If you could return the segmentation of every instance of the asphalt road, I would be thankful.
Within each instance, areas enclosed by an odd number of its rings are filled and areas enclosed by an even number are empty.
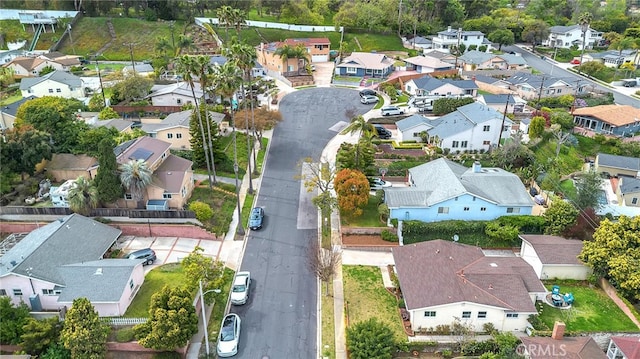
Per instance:
[[[283,120],[275,129],[258,197],[257,205],[265,208],[265,220],[263,229],[249,234],[240,270],[252,272],[252,289],[248,303],[243,306],[232,306],[231,311],[237,313],[242,321],[239,353],[236,357],[254,359],[317,358],[317,278],[308,270],[307,249],[309,242],[317,240],[317,211],[309,200],[313,196],[301,188],[301,181],[295,178],[300,172],[299,161],[306,157],[311,157],[317,160],[329,139],[337,134],[329,129],[341,121],[348,122],[344,111],[352,107],[362,114],[373,106],[360,105],[357,91],[347,89],[327,88],[314,88],[294,92],[284,97],[280,104]]]
[[[624,105],[630,105],[640,109],[640,101],[631,97],[612,90],[612,89],[601,85],[585,77],[576,74],[554,65],[549,61],[544,60],[540,58],[540,55],[534,54],[519,47],[515,46],[506,46],[502,49],[506,52],[514,51],[520,53],[530,66],[544,73],[555,77],[572,79],[572,85],[576,85],[579,80],[581,85],[588,83],[598,92],[612,92],[614,95],[614,100],[617,104]]]

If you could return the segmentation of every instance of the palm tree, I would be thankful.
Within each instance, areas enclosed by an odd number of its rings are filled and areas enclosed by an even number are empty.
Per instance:
[[[619,57],[622,57],[622,53],[624,50],[633,48],[635,45],[635,41],[633,38],[629,37],[625,37],[615,40],[617,41],[612,42],[609,48],[614,50],[618,50],[619,52]],[[617,77],[617,74],[619,69],[619,65],[616,64],[616,66],[614,76],[614,81]]]
[[[165,59],[166,60],[167,51],[172,50],[172,46],[170,42],[166,37],[161,36],[156,38],[155,49],[157,51],[161,53]]]
[[[351,122],[341,133],[344,134],[352,134],[357,133],[358,137],[358,140],[356,144],[356,155],[355,162],[356,168],[359,168],[359,146],[360,138],[364,135],[372,134],[375,130],[374,126],[369,123],[365,120],[363,116],[359,115],[352,117]],[[370,136],[366,136],[366,138],[371,138]]]
[[[303,64],[302,68],[305,69],[306,67],[307,61],[309,61],[310,57],[309,53],[304,45],[300,44],[294,47],[292,53],[293,57],[299,60],[303,60]],[[300,71],[300,65],[297,70]]]
[[[211,163],[213,159],[211,157],[211,161],[206,149],[207,145],[207,141],[205,134],[202,118],[202,114],[199,107],[198,100],[195,94],[194,85],[195,84],[194,73],[199,68],[192,56],[184,55],[178,58],[177,64],[178,71],[183,77],[183,78],[190,86],[194,103],[195,109],[202,138],[202,142],[204,147],[205,159],[209,182],[209,188],[213,190],[213,185],[216,181],[215,174],[212,179]],[[203,81],[204,76],[203,75],[199,81]],[[202,88],[202,89],[204,93],[204,88]]]
[[[288,44],[284,44],[284,45],[278,48],[274,53],[276,55],[280,57],[283,63],[282,73],[284,74],[284,72],[288,72],[288,66],[287,66],[289,58],[295,58],[296,53],[293,47]]]
[[[231,13],[230,23],[231,21],[231,23],[236,29],[238,40],[241,36],[240,33],[242,26],[246,24],[246,12],[240,9],[233,9]]]
[[[225,30],[225,43],[228,39],[228,31],[229,27],[233,26],[232,20],[233,12],[233,7],[226,5],[224,5],[217,9],[216,14],[218,20],[218,24],[224,26]]]
[[[69,191],[68,196],[69,206],[71,210],[79,214],[85,215],[89,215],[92,209],[96,208],[98,201],[98,194],[97,189],[92,181],[87,180],[84,176],[79,176],[74,182],[72,187]]]
[[[121,165],[119,169],[121,182],[125,188],[129,191],[137,203],[137,208],[143,208],[142,202],[144,198],[144,192],[146,188],[152,181],[152,172],[148,167],[147,163],[141,159],[136,160],[131,160]]]
[[[193,48],[194,46],[193,40],[190,36],[180,35],[179,34],[176,49],[175,56],[178,56],[181,51],[184,50],[189,50]]]
[[[579,16],[578,23],[580,25],[582,32],[583,37],[582,42],[582,49],[580,59],[580,65],[581,63],[582,65],[584,52],[587,45],[586,40],[586,33],[588,30],[593,17],[589,12],[585,12]]]
[[[205,102],[206,89],[209,87],[213,71],[209,56],[201,55],[195,57],[193,65],[194,65],[198,76],[201,88],[203,92],[203,97],[202,101]],[[209,154],[211,163],[211,167],[213,178],[213,184],[217,183],[214,152],[212,143],[211,126],[211,121],[209,117],[209,110],[205,111],[207,129]],[[205,145],[205,152],[207,148],[207,145]],[[205,143],[203,137],[203,144]]]
[[[239,191],[238,167],[237,148],[237,141],[236,128],[234,120],[233,96],[239,87],[242,81],[241,73],[236,65],[234,61],[228,61],[222,65],[217,67],[213,77],[213,81],[217,92],[229,100],[230,106],[229,111],[231,119],[231,124],[233,135],[234,157],[234,166],[238,219],[242,218],[241,213]],[[244,229],[242,223],[239,223],[237,227],[237,234],[242,235],[244,234]]]

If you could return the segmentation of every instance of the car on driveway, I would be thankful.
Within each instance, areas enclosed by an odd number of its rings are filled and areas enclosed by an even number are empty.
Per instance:
[[[364,89],[360,91],[359,94],[361,97],[368,96],[375,96],[377,95],[375,91],[370,89]]]
[[[238,315],[234,313],[229,313],[224,318],[220,330],[219,338],[217,346],[217,353],[218,357],[230,357],[236,355],[238,352],[238,347],[240,335],[241,321]]]
[[[250,272],[246,271],[241,271],[236,274],[234,281],[230,298],[231,303],[235,305],[241,305],[246,304],[249,296],[251,279],[250,276]]]
[[[249,228],[252,230],[256,230],[261,229],[263,225],[264,215],[264,211],[262,207],[254,207],[251,211],[249,221]]]
[[[385,106],[381,108],[381,112],[382,116],[399,115],[404,114],[404,110],[403,110],[396,106]]]
[[[363,104],[369,104],[378,102],[378,97],[374,95],[366,95],[361,97],[360,102]]]
[[[392,187],[392,184],[379,178],[371,178],[369,179],[370,185],[370,189],[373,190],[380,190],[384,188]]]
[[[392,132],[380,125],[374,125],[374,127],[377,137],[384,140],[386,139],[390,139],[392,136]]]
[[[127,255],[128,260],[129,259],[144,259],[143,265],[149,265],[153,263],[156,259],[156,254],[154,250],[150,248],[145,248],[143,249],[137,250]]]

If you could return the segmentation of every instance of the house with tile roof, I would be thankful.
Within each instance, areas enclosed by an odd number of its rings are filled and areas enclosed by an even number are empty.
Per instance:
[[[462,324],[470,326],[474,331],[482,331],[485,324],[490,323],[499,331],[526,331],[528,315],[536,315],[535,300],[544,296],[546,290],[531,268],[521,257],[486,257],[481,248],[446,240],[433,240],[393,248],[392,252],[396,271],[406,308],[410,315],[411,329],[415,331],[433,329],[440,325],[451,325],[455,318],[459,318]]]
[[[397,122],[399,137],[402,141],[412,140],[421,141],[420,132],[425,131],[427,142],[448,151],[455,152],[460,152],[478,150],[488,150],[496,146],[500,139],[505,139],[509,137],[513,122],[501,113],[479,102],[476,102],[460,107],[455,111],[440,117],[431,119],[418,115],[414,115]]]
[[[478,88],[474,81],[468,80],[440,79],[425,75],[425,76],[407,81],[405,84],[405,91],[412,95],[419,96],[439,96],[443,97],[452,96],[465,96],[476,97]]]
[[[530,215],[533,207],[533,201],[518,176],[499,168],[483,168],[478,161],[469,168],[445,158],[440,158],[407,170],[409,187],[397,187],[385,188],[385,201],[390,211],[390,217],[400,221],[415,220],[426,222],[434,222],[446,220],[490,220],[507,215]]]
[[[407,65],[407,71],[415,71],[419,73],[429,73],[436,72],[453,70],[455,69],[454,65],[440,60],[436,58],[423,56],[417,56],[409,58],[403,60]]]
[[[522,242],[520,252],[520,257],[530,264],[538,277],[543,280],[552,279],[586,280],[592,272],[592,269],[579,260],[578,256],[582,250],[583,242],[575,239],[566,239],[561,237],[548,235],[520,235]]]
[[[554,77],[545,75],[541,76],[523,72],[519,72],[502,81],[508,84],[509,89],[515,92],[521,97],[528,100],[536,99],[539,97],[555,97],[565,95],[571,95],[582,94],[588,92],[586,84],[579,85],[576,89],[576,84],[573,80]]]
[[[122,316],[144,281],[144,271],[142,267],[142,260],[118,259],[105,258],[108,251],[114,245],[121,234],[120,230],[77,214],[71,214],[32,231],[7,251],[0,255],[0,294],[9,297],[14,304],[25,303],[34,311],[56,311],[65,306],[70,307],[74,299],[82,297],[89,299],[100,316]],[[87,237],[88,233],[92,234],[89,241]]]
[[[70,73],[57,70],[40,77],[28,77],[21,80],[20,89],[24,98],[32,96],[40,97],[51,96],[80,99],[87,97],[86,87],[81,78]]]
[[[117,146],[114,151],[118,165],[124,164],[132,160],[144,160],[152,173],[152,181],[145,189],[143,193],[143,201],[148,208],[157,208],[168,209],[183,208],[193,192],[194,184],[192,162],[170,153],[171,144],[155,138],[144,136],[139,138],[125,142]],[[126,191],[123,199],[118,200],[117,205],[122,208],[134,208],[138,207],[138,202],[132,193]],[[92,179],[96,176],[99,169],[98,165],[90,168]]]
[[[166,118],[152,123],[147,121],[143,123],[141,129],[151,137],[170,143],[170,149],[191,150],[190,120],[194,110],[186,110],[169,114]],[[220,113],[209,111],[208,117],[220,127],[220,126],[226,115]]]
[[[17,101],[10,104],[4,105],[0,108],[0,130],[10,129],[14,127],[14,125],[16,118],[16,114],[19,107],[24,103],[32,99],[36,98],[36,96],[28,96],[30,97],[23,98]]]
[[[614,357],[607,357],[602,349],[591,336],[564,337],[566,326],[564,322],[555,322],[551,337],[534,337],[524,336],[520,337],[522,344],[518,346],[517,351],[522,357],[530,359],[551,359],[560,358],[583,359],[614,359]]]
[[[471,50],[472,51],[467,51],[459,57],[459,63],[464,71],[487,70],[489,69],[494,70],[521,70],[528,67],[526,60],[521,56],[510,54],[496,54]]]
[[[590,49],[596,46],[600,46],[603,41],[603,32],[598,31],[590,27],[587,30],[585,36],[585,43],[583,46],[583,34],[580,24],[565,26],[551,26],[549,29],[549,35],[547,39],[543,40],[542,45],[553,48],[563,48],[568,49],[573,46],[577,46],[581,50],[585,48]]]
[[[394,71],[394,59],[378,53],[352,52],[351,54],[343,59],[341,63],[336,66],[336,74],[343,76],[355,76],[362,77],[366,76],[380,78],[386,77]]]
[[[468,31],[461,28],[457,29],[452,29],[452,27],[448,26],[447,30],[438,32],[436,36],[432,38],[433,49],[445,52],[449,52],[450,47],[460,44],[464,44],[467,49],[474,44],[477,48],[483,45],[488,45],[486,50],[490,50],[490,42],[487,44],[484,33],[477,31]]]
[[[305,65],[310,61],[311,63],[318,62],[328,62],[330,59],[330,50],[331,42],[327,37],[320,38],[292,38],[282,41],[267,43],[262,43],[256,47],[257,58],[257,62],[268,71],[283,75],[288,73],[295,74],[303,71],[306,75],[306,70]],[[292,47],[301,46],[305,48],[309,56],[307,60],[302,59],[290,58],[284,64],[283,59],[275,52],[286,45]]]
[[[640,109],[627,105],[604,105],[589,107],[578,108],[573,111],[574,123],[576,126],[596,133],[603,134],[613,135],[622,137],[635,134],[640,130]]]
[[[606,354],[608,359],[640,359],[640,338],[633,336],[612,336],[608,345]]]

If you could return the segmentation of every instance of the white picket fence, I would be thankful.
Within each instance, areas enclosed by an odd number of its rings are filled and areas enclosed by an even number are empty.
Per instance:
[[[112,317],[105,320],[107,324],[115,326],[127,326],[141,324],[148,322],[148,318],[134,318],[116,317]]]

